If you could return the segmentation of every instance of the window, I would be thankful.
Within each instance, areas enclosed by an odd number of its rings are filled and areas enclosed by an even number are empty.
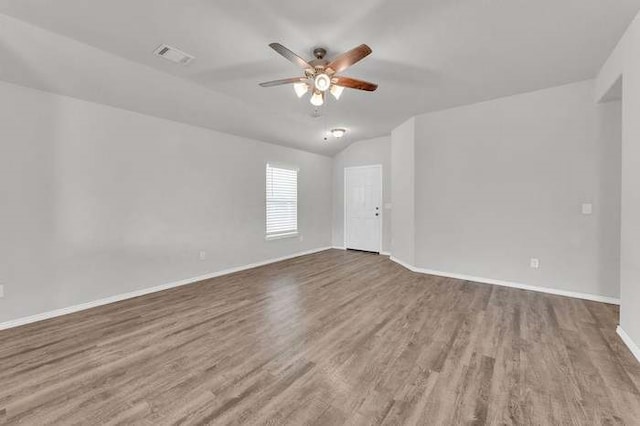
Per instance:
[[[293,168],[277,167],[271,164],[267,164],[266,169],[266,239],[272,239],[297,235],[297,180],[298,170]]]

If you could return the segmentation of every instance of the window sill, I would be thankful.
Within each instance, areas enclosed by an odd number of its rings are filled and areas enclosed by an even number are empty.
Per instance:
[[[269,235],[265,236],[265,240],[269,241],[274,240],[276,240],[288,238],[294,238],[298,236],[299,235],[297,231],[295,232],[288,233]]]

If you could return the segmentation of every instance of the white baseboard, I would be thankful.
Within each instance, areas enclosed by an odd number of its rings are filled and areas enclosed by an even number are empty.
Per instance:
[[[0,323],[0,330],[4,330],[72,313],[116,302],[157,292],[186,285],[213,278],[281,261],[290,259],[331,249],[331,247],[322,247],[285,256],[227,269],[156,286],[142,289],[76,305],[4,322]]]
[[[628,334],[622,329],[620,325],[618,325],[616,331],[619,336],[629,349],[636,359],[640,362],[640,347],[634,343]]]
[[[343,246],[334,246],[331,248],[341,250],[345,250],[347,249]]]
[[[407,262],[405,262],[391,255],[390,256],[390,260],[394,262],[399,264],[407,269],[411,270],[413,272],[418,272],[416,268],[411,265]]]
[[[619,305],[621,301],[617,298],[557,289],[548,287],[536,286],[488,278],[478,277],[455,273],[451,273],[420,268],[415,267],[392,256],[391,260],[414,272],[419,273],[458,279],[462,280],[495,285],[545,293],[569,297],[582,299],[605,303]]]

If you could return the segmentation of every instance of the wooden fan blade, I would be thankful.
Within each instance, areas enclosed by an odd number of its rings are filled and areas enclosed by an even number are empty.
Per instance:
[[[334,76],[332,79],[332,83],[339,86],[361,90],[368,91],[375,91],[379,85],[361,80],[348,77],[340,76]]]
[[[285,58],[296,65],[305,70],[312,70],[315,68],[309,64],[309,63],[293,52],[279,43],[272,43],[268,45]]]
[[[349,67],[361,60],[367,56],[372,52],[371,48],[365,44],[361,44],[361,45],[351,50],[340,55],[336,58],[330,63],[326,67],[327,71],[334,74],[339,73]]]
[[[288,84],[291,84],[301,82],[303,82],[307,79],[303,77],[292,77],[294,78],[289,78],[271,81],[260,83],[259,85],[263,87],[270,87]]]

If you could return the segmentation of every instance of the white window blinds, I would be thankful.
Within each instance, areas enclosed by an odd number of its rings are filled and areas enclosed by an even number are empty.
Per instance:
[[[266,237],[277,237],[291,235],[295,235],[297,231],[297,169],[289,168],[277,167],[271,164],[267,164],[266,169]]]

